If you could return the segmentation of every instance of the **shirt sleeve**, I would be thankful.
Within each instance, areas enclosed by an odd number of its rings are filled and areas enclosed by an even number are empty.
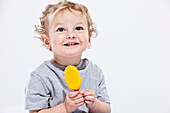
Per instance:
[[[34,73],[31,73],[30,79],[28,84],[27,85],[25,89],[26,96],[25,101],[25,109],[28,110],[38,110],[48,108],[48,101],[50,97],[50,94],[44,82],[39,76]]]
[[[98,94],[97,97],[100,101],[108,103],[110,103],[110,100],[106,86],[106,85],[103,73],[102,72],[101,70],[99,74],[100,74],[100,79],[101,77],[99,84]]]

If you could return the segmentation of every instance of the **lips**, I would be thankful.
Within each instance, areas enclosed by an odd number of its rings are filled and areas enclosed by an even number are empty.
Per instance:
[[[70,42],[72,43],[67,43],[63,45],[65,46],[72,46],[79,45],[79,43],[75,42]]]

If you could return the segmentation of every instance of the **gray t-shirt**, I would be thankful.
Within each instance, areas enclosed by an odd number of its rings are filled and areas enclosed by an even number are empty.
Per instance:
[[[29,82],[28,83],[25,89],[26,93],[26,95],[25,106],[26,110],[37,110],[54,107],[55,106],[65,101],[65,99],[66,95],[70,92],[72,92],[72,90],[70,90],[66,84],[64,76],[64,71],[66,67],[51,61],[44,61],[40,66],[31,73]],[[81,78],[81,85],[80,90],[88,89],[94,91],[96,95],[96,98],[103,102],[110,103],[110,100],[108,95],[106,86],[103,73],[99,67],[90,61],[86,59],[82,59],[78,65],[76,66],[79,71]],[[76,113],[89,112],[88,108],[84,105],[80,106],[74,113]]]

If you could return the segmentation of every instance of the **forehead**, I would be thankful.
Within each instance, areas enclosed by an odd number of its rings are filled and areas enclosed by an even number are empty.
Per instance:
[[[76,21],[80,22],[87,23],[87,20],[85,15],[81,12],[77,10],[71,9],[63,9],[59,11],[55,11],[52,15],[51,13],[51,17],[49,19],[49,23],[54,23],[57,21],[55,20],[60,21],[69,21],[76,22]]]

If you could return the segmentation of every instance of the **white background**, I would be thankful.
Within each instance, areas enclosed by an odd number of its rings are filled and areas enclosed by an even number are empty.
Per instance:
[[[99,33],[97,38],[92,39],[92,47],[85,52],[83,56],[93,61],[101,67],[105,75],[106,82],[111,100],[112,113],[170,113],[170,0],[80,0],[74,0],[87,6],[93,19],[97,26]],[[41,43],[38,39],[32,38],[36,35],[34,32],[34,25],[38,24],[41,13],[45,8],[48,3],[56,3],[58,0],[0,0],[0,113],[28,113],[24,109],[24,99],[25,101],[24,89],[29,77],[30,72],[45,60],[48,60],[52,58],[52,54],[43,47],[41,47]]]

